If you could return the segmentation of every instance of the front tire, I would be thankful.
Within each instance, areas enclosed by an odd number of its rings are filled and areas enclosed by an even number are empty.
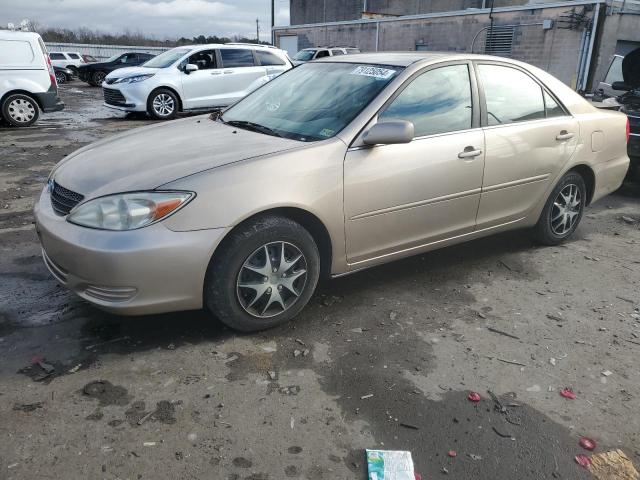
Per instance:
[[[158,89],[151,93],[147,101],[147,113],[156,120],[166,120],[175,118],[178,112],[178,100],[176,95],[171,91],[167,89]]]
[[[8,96],[3,102],[1,107],[2,115],[9,124],[18,127],[24,127],[33,125],[38,120],[40,112],[38,104],[32,97],[24,94],[14,94]]]
[[[542,212],[537,224],[534,229],[534,237],[539,243],[551,246],[560,244],[572,235],[575,231],[583,215],[586,204],[587,194],[584,179],[579,173],[571,171],[563,176],[551,193]]]
[[[229,327],[246,333],[270,328],[292,320],[306,305],[315,291],[320,273],[320,257],[318,247],[310,233],[298,223],[284,217],[268,215],[241,226],[230,234],[219,248],[209,266],[205,281],[204,298],[207,309]]]
[[[91,80],[90,84],[97,87],[100,87],[104,80],[107,74],[103,71],[95,71],[91,76]]]
[[[56,81],[58,85],[61,85],[66,83],[67,81],[67,75],[61,72],[56,72],[55,75]]]

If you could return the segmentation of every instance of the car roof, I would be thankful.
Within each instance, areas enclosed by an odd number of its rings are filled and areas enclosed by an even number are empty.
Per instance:
[[[214,49],[227,48],[236,48],[240,47],[256,49],[260,49],[281,51],[281,49],[271,45],[267,45],[244,43],[237,43],[231,42],[224,44],[202,44],[182,45],[174,48],[210,48]]]
[[[324,57],[313,62],[327,62],[377,64],[393,66],[406,67],[415,63],[429,63],[453,60],[490,60],[516,64],[520,63],[509,58],[492,56],[450,52],[412,52],[382,52],[360,53],[351,54],[347,56],[329,57]]]
[[[17,39],[36,39],[40,37],[39,33],[31,32],[27,32],[7,30],[0,30],[0,38]]]

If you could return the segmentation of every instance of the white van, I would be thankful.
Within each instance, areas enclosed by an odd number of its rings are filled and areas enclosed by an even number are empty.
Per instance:
[[[34,124],[37,120],[41,111],[46,112],[58,111],[63,109],[64,105],[57,95],[57,85],[54,72],[45,46],[41,38],[37,33],[0,30],[0,118],[14,126],[28,126]]]

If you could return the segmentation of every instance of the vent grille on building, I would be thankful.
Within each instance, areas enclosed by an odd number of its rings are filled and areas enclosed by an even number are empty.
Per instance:
[[[514,27],[497,26],[493,26],[493,28],[487,30],[485,44],[485,53],[491,55],[507,56],[511,54],[512,50],[514,34]]]

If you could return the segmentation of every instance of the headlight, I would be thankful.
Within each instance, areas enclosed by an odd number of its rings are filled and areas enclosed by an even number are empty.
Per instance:
[[[114,84],[131,83],[135,83],[143,81],[155,75],[153,74],[142,74],[144,75],[139,75],[128,77],[119,78],[113,82]]]
[[[68,216],[67,221],[82,226],[98,229],[121,231],[142,228],[158,221],[173,213],[183,206],[196,195],[191,192],[138,192],[113,195],[94,199],[75,207]]]

